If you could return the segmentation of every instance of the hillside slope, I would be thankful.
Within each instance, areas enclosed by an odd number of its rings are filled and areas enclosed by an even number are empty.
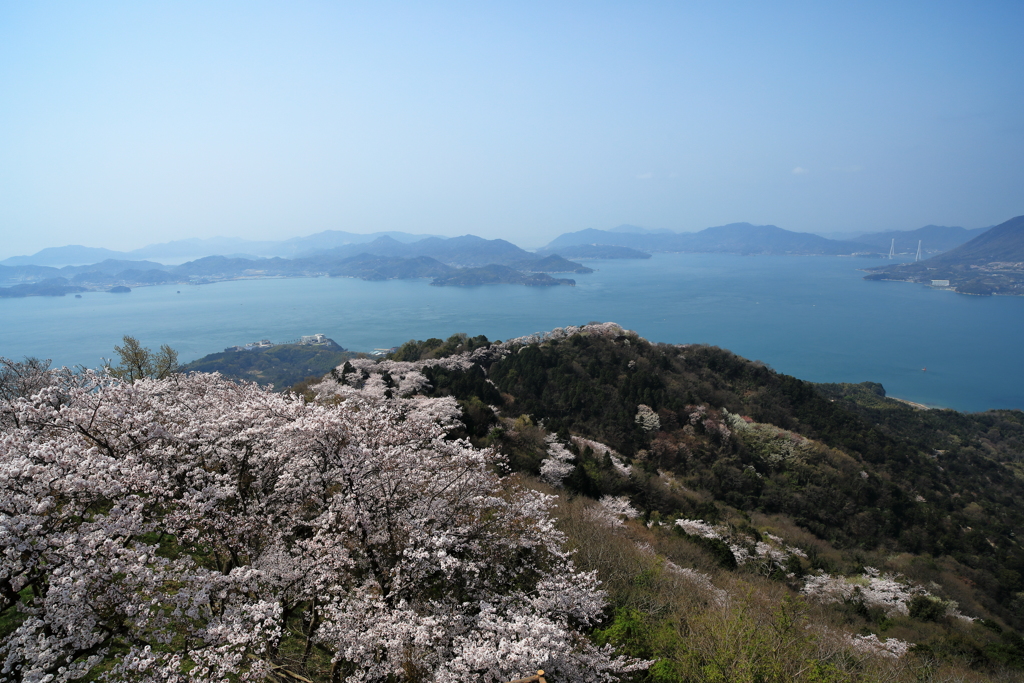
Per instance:
[[[501,342],[461,334],[406,343],[384,360],[351,356],[324,376],[281,393],[198,371],[127,381],[89,371],[49,370],[47,361],[0,359],[0,466],[5,577],[0,604],[0,651],[14,667],[75,667],[54,681],[100,678],[113,681],[159,680],[251,680],[342,681],[509,680],[542,667],[554,681],[656,683],[826,683],[1019,681],[1024,673],[1022,512],[1017,504],[1024,490],[1024,412],[919,410],[888,398],[878,383],[812,385],[712,346],[654,344],[613,323],[594,323]],[[195,678],[195,662],[216,661],[216,676]],[[302,339],[336,352],[336,345],[316,335]]]
[[[404,344],[383,367],[397,380],[404,366],[420,366],[433,396],[454,395],[464,407],[467,436],[505,452],[513,469],[549,480],[560,471],[562,488],[588,498],[619,497],[649,525],[685,528],[685,537],[725,565],[763,573],[813,601],[820,585],[873,586],[875,570],[906,589],[901,615],[858,602],[859,588],[838,603],[861,611],[836,612],[834,618],[880,636],[900,636],[922,651],[959,661],[965,666],[993,666],[1013,660],[1024,666],[1024,643],[1016,633],[1024,627],[1024,551],[1016,539],[1024,530],[1024,513],[1016,502],[1024,498],[1024,413],[1015,410],[968,414],[945,410],[920,410],[886,397],[881,385],[816,385],[790,377],[712,346],[653,344],[612,324],[577,327],[498,344],[465,335]],[[973,654],[950,654],[955,640]],[[783,539],[796,551],[786,551],[771,538]],[[562,457],[553,444],[565,444]]]
[[[953,265],[982,265],[992,262],[1017,262],[1024,261],[1024,216],[1018,216],[994,227],[956,248],[927,260],[932,264]]]
[[[334,367],[360,354],[347,351],[331,339],[327,343],[315,345],[289,343],[239,350],[227,350],[202,357],[184,366],[181,370],[188,372],[218,373],[232,379],[253,382],[263,385],[272,385],[281,391],[308,378],[323,376]]]

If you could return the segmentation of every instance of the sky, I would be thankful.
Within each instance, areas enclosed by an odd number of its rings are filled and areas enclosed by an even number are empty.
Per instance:
[[[219,236],[277,240],[331,229],[365,233],[383,230],[503,238],[528,248],[541,246],[563,232],[628,224],[685,231],[742,221],[826,234],[912,229],[928,224],[986,227],[1024,213],[1024,2],[559,2],[217,2],[0,2],[0,259],[66,243],[125,250],[174,239]]]

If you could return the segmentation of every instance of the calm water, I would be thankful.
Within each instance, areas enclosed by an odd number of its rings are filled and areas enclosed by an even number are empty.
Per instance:
[[[798,377],[819,382],[881,381],[891,396],[964,410],[1024,407],[1024,362],[1020,357],[1024,335],[1024,297],[969,297],[910,284],[863,281],[857,269],[877,264],[871,260],[827,257],[700,255],[657,255],[649,261],[597,261],[595,274],[575,276],[577,287],[536,288],[500,285],[467,288],[431,287],[426,280],[373,282],[330,278],[238,281],[199,286],[180,285],[137,288],[129,294],[85,293],[82,297],[0,299],[0,355],[18,358],[27,355],[52,358],[56,364],[97,366],[126,333],[154,348],[167,342],[185,362],[229,346],[265,338],[280,342],[321,331],[348,349],[367,351],[397,345],[411,338],[445,337],[459,331],[501,339],[588,321],[614,321],[655,342],[714,344]]]

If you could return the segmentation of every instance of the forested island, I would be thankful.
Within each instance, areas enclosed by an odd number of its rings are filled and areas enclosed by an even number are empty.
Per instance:
[[[406,343],[384,359],[351,357],[322,376],[276,392],[218,375],[178,368],[171,348],[152,353],[130,338],[116,350],[120,361],[99,372],[50,369],[45,361],[0,361],[0,565],[0,653],[9,667],[58,680],[103,675],[110,680],[260,678],[305,681],[513,680],[543,669],[551,681],[1017,681],[1024,670],[1024,551],[1020,548],[1024,412],[920,410],[886,397],[880,384],[812,385],[712,346],[655,344],[612,323],[596,323],[500,342],[463,334]]]
[[[30,265],[0,266],[0,282],[17,282],[7,287],[0,287],[0,298],[35,296],[61,296],[89,291],[123,292],[123,288],[159,284],[206,284],[218,281],[275,277],[353,277],[369,280],[428,278],[437,286],[467,286],[487,284],[516,284],[536,286],[574,285],[575,281],[568,278],[552,278],[549,273],[591,273],[593,269],[555,254],[533,254],[502,240],[486,240],[472,236],[444,240],[431,238],[412,244],[401,243],[386,235],[370,243],[322,250],[303,257],[258,259],[238,257],[209,256],[176,266],[166,266],[153,262],[137,262],[109,259],[93,265],[56,267]]]

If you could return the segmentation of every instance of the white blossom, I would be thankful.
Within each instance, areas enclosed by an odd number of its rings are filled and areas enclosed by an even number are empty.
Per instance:
[[[847,637],[847,641],[854,650],[860,653],[894,659],[899,659],[907,653],[914,644],[894,638],[879,639],[874,633],[867,635],[856,635]]]
[[[711,539],[722,539],[722,533],[719,528],[715,527],[708,523],[701,520],[695,520],[680,518],[675,520],[675,524],[688,534]]]
[[[826,573],[821,573],[807,578],[801,592],[812,600],[825,604],[850,601],[862,604],[869,608],[879,608],[888,616],[909,615],[909,603],[916,597],[926,597],[933,600],[939,600],[922,586],[916,584],[897,574],[884,574],[874,567],[865,567],[863,573],[857,577],[832,576]],[[947,616],[972,622],[974,618],[961,614],[955,601],[942,601]]]
[[[572,442],[581,448],[588,447],[594,452],[600,455],[609,454],[615,456],[619,455],[616,451],[605,444],[588,439],[575,435],[571,437]]]
[[[652,432],[660,429],[660,419],[656,412],[648,406],[644,404],[639,404],[635,418],[635,422],[646,432]]]
[[[702,520],[680,518],[675,520],[675,524],[688,534],[710,539],[721,540],[727,544],[737,564],[741,566],[753,562],[760,573],[769,575],[777,571],[787,572],[790,556],[806,558],[806,553],[801,549],[787,545],[781,537],[768,533],[764,534],[766,540],[759,540],[746,535],[733,533],[726,525],[714,525]]]
[[[549,435],[545,438],[548,445],[547,453],[548,457],[541,462],[540,475],[543,480],[554,486],[561,487],[564,479],[575,470],[575,466],[571,464],[575,457],[563,444],[559,443],[554,435]]]
[[[627,477],[632,474],[632,466],[625,464],[621,458],[619,453],[605,444],[574,435],[570,440],[580,448],[588,447],[595,453],[601,456],[607,455],[611,461],[614,469],[621,475]]]
[[[599,500],[597,505],[589,509],[589,514],[592,519],[607,526],[616,527],[624,526],[621,518],[634,519],[640,516],[640,512],[632,506],[627,497],[605,495]]]
[[[643,665],[592,645],[582,633],[601,616],[605,600],[594,575],[577,571],[548,512],[552,499],[495,473],[501,456],[446,437],[461,414],[455,399],[402,398],[402,381],[418,384],[417,369],[394,364],[377,373],[376,364],[356,360],[343,383],[334,378],[321,384],[322,403],[202,374],[124,383],[93,374],[54,373],[34,395],[0,399],[4,419],[0,445],[0,608],[16,627],[0,640],[0,680],[39,683],[63,682],[86,675],[102,660],[109,679],[176,683],[232,680],[261,682],[270,674],[283,638],[295,638],[294,619],[306,624],[301,638],[331,654],[341,680],[391,680],[412,666],[426,678],[499,681],[541,668],[566,681],[605,680]]]

